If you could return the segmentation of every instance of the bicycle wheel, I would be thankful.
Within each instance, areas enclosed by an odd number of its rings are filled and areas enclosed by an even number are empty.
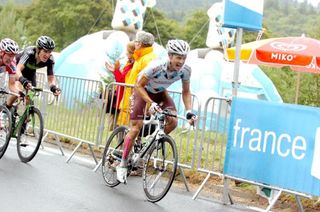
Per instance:
[[[17,141],[17,149],[18,155],[21,161],[26,163],[30,161],[34,158],[38,151],[40,146],[43,135],[43,130],[44,126],[43,122],[43,118],[39,109],[32,107],[34,108],[30,108],[30,110],[27,116],[23,116],[19,122],[21,122],[20,126],[18,130]]]
[[[10,138],[11,138],[12,120],[11,114],[9,110],[4,105],[0,105],[0,158],[2,158],[2,157],[5,153],[9,144]]]
[[[146,195],[148,201],[152,202],[156,202],[161,200],[165,196],[169,190],[172,184],[175,177],[177,166],[178,158],[176,145],[174,140],[169,136],[166,135],[158,141],[158,145],[156,141],[148,152],[146,156],[146,163],[144,164],[143,175],[143,188]]]
[[[113,187],[117,186],[120,182],[117,180],[116,169],[116,168],[120,163],[122,155],[122,151],[124,139],[125,136],[128,132],[128,128],[125,126],[118,126],[112,133],[107,140],[102,159],[102,175],[104,179],[104,180],[109,187]]]

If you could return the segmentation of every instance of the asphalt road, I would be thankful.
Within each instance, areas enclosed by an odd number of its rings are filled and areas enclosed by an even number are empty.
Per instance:
[[[20,162],[16,150],[14,142],[12,142],[3,158],[0,161],[0,212],[7,212],[78,212],[87,211],[93,212],[112,211],[121,212],[140,211],[138,212],[150,211],[154,212],[161,211],[181,211],[185,212],[204,211],[214,211],[235,212],[241,210],[206,200],[200,199],[192,200],[192,194],[176,188],[171,189],[165,198],[156,204],[146,201],[142,187],[142,180],[138,177],[129,177],[127,186],[122,184],[114,188],[110,188],[105,185],[101,175],[100,169],[96,172],[91,171],[94,165],[82,157],[73,158],[70,163],[66,163],[66,157],[61,156],[55,147],[53,148],[47,146],[37,154],[33,160],[27,164]]]

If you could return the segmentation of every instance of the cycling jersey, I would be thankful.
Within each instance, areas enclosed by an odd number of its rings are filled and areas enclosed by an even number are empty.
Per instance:
[[[40,61],[39,63],[36,63],[36,47],[32,46],[31,47],[27,47],[24,51],[20,52],[16,57],[17,61],[18,64],[22,64],[24,65],[24,69],[22,71],[22,75],[26,78],[31,81],[33,86],[36,86],[36,69],[40,68],[47,67],[47,76],[53,75],[53,73],[54,59],[52,55],[50,57],[45,63]]]
[[[190,81],[191,72],[191,68],[188,65],[184,64],[184,66],[178,71],[169,71],[168,69],[170,61],[163,62],[163,60],[158,59],[153,61],[141,72],[141,73],[145,75],[149,80],[148,84],[145,87],[148,92],[154,93],[158,93],[163,91],[176,81],[180,80],[185,81]]]
[[[15,62],[12,62],[9,66],[5,65],[4,64],[0,65],[0,87],[6,89],[8,88],[8,80],[7,76],[9,75],[9,77],[15,77],[16,71],[16,66]]]
[[[0,65],[0,73],[5,73],[5,72],[9,74],[10,75],[14,75],[16,72],[16,66],[15,62],[12,62],[9,66],[5,65],[4,64]]]

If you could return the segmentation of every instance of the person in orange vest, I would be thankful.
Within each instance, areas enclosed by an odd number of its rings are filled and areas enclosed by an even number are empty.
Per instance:
[[[125,82],[127,84],[133,85],[136,83],[138,75],[141,71],[143,69],[148,65],[150,61],[154,60],[156,57],[152,46],[154,42],[154,37],[151,33],[143,31],[139,31],[136,35],[135,41],[135,50],[133,56],[134,61],[135,61],[131,70],[129,73],[128,77]],[[124,125],[129,125],[129,115],[130,101],[130,97],[132,94],[132,88],[127,87],[129,88],[125,88],[124,93],[122,100],[120,104],[120,112],[118,117],[117,126]]]

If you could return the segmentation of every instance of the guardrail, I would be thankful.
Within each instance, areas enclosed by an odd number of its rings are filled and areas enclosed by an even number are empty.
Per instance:
[[[118,122],[118,119],[129,115],[127,111],[121,114],[121,110],[114,110],[112,113],[112,107],[107,108],[108,104],[108,95],[114,95],[114,92],[108,92],[120,87],[132,90],[133,86],[119,83],[111,83],[105,86],[102,82],[71,77],[61,76],[56,76],[59,86],[63,90],[59,100],[53,103],[50,91],[44,92],[37,103],[44,116],[46,132],[54,134],[62,155],[65,155],[59,139],[64,136],[79,142],[69,157],[66,162],[69,162],[82,144],[87,144],[95,161],[96,165],[95,170],[99,168],[100,164],[94,152],[93,147],[98,147],[103,148],[108,137]],[[256,185],[261,186],[280,191],[270,200],[270,204],[266,210],[270,210],[280,195],[282,191],[294,194],[299,205],[299,209],[303,211],[299,196],[311,197],[304,194],[279,187],[275,187],[255,182],[223,173],[227,142],[228,129],[230,120],[231,102],[229,99],[218,97],[208,97],[202,107],[200,100],[196,95],[192,95],[193,109],[196,110],[199,117],[198,123],[194,130],[189,130],[188,133],[181,135],[185,123],[180,120],[176,130],[171,133],[177,144],[179,156],[179,166],[187,191],[189,189],[183,169],[192,169],[206,174],[205,178],[192,198],[195,200],[211,176],[217,176],[224,180],[223,189],[224,190],[223,197],[225,204],[233,203],[228,188],[228,179],[238,180],[243,182],[247,182]],[[180,92],[174,91],[169,91],[170,96],[174,99],[179,115],[185,114]],[[118,103],[116,99],[110,97],[110,104],[113,105]],[[44,76],[42,79],[46,80]]]

